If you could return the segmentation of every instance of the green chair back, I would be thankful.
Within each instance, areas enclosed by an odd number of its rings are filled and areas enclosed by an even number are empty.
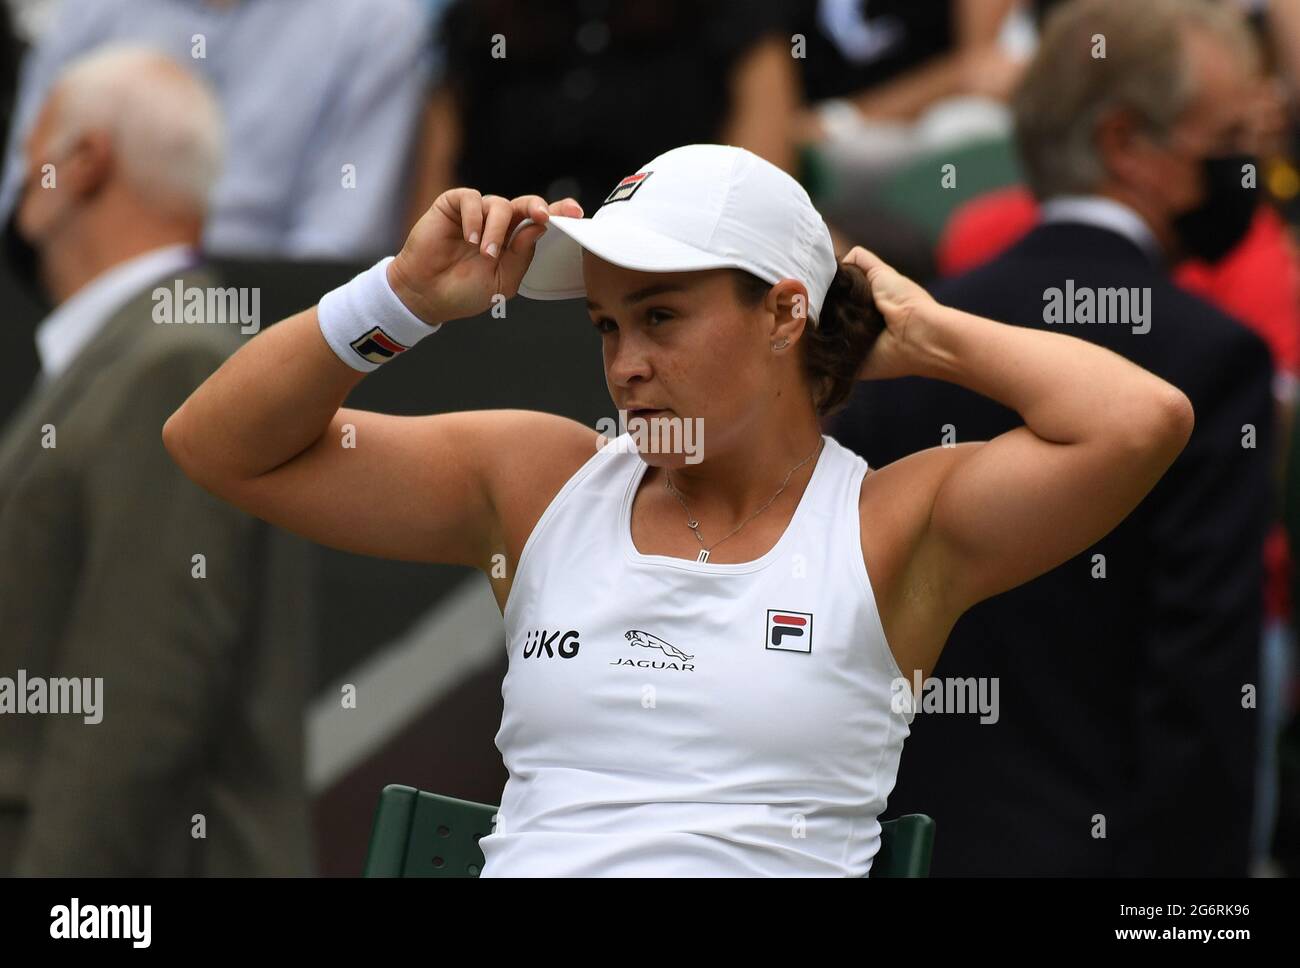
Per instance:
[[[478,877],[484,862],[479,840],[490,833],[497,807],[434,794],[403,785],[389,785],[383,789],[376,811],[364,872],[365,877]],[[882,823],[881,847],[872,864],[871,877],[928,877],[934,836],[934,821],[924,814],[912,814]]]

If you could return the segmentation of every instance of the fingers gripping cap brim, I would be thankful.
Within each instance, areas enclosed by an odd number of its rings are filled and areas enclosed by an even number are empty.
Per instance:
[[[532,261],[519,286],[519,294],[532,299],[551,300],[578,298],[586,295],[583,271],[582,253],[585,249],[604,261],[628,269],[650,272],[693,271],[736,266],[736,262],[699,249],[642,227],[610,220],[600,221],[560,216],[550,216],[549,226],[537,243]]]

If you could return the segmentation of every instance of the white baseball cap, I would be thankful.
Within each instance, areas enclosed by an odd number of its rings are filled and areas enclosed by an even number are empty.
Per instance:
[[[593,218],[551,216],[518,292],[532,299],[555,300],[586,296],[582,264],[583,248],[611,264],[634,270],[659,273],[725,268],[743,269],[771,284],[790,277],[807,286],[809,319],[816,321],[837,267],[829,229],[800,184],[786,172],[744,148],[697,143],[666,151],[618,183]]]

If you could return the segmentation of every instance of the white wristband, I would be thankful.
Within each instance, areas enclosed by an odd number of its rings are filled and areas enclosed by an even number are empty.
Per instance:
[[[423,338],[436,332],[442,325],[427,325],[403,304],[388,282],[386,269],[394,257],[387,256],[343,285],[328,292],[320,299],[317,309],[318,320],[326,341],[343,362],[358,371],[369,372],[395,358]]]

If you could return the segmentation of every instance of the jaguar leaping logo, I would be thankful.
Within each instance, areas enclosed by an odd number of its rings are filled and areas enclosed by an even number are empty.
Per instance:
[[[661,650],[670,657],[686,661],[693,659],[692,655],[687,654],[677,647],[652,634],[637,630],[632,630],[625,633],[625,637],[631,645],[647,648],[656,648]]]

